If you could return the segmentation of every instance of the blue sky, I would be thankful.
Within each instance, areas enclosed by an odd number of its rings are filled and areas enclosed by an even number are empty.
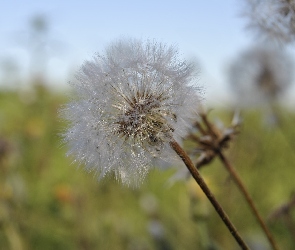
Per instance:
[[[206,1],[187,0],[177,1],[168,0],[159,1],[151,0],[147,1],[133,0],[118,1],[114,0],[100,1],[89,0],[79,1],[66,1],[54,0],[48,1],[16,0],[2,1],[0,3],[1,14],[0,19],[0,60],[9,57],[17,59],[21,68],[28,64],[30,56],[22,42],[27,35],[30,18],[38,14],[46,15],[50,25],[49,38],[51,46],[48,56],[47,73],[54,84],[66,85],[69,79],[69,75],[76,70],[83,61],[91,58],[94,53],[103,49],[105,45],[117,38],[123,37],[152,38],[168,44],[177,45],[183,57],[190,59],[194,58],[199,62],[201,70],[199,84],[205,87],[206,98],[217,100],[219,102],[228,95],[226,70],[229,64],[241,51],[249,46],[255,41],[254,36],[250,31],[245,29],[247,21],[240,16],[243,0],[234,0],[220,1],[216,0]]]

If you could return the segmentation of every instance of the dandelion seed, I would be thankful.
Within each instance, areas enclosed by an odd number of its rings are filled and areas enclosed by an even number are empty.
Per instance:
[[[195,71],[192,65],[178,59],[178,53],[176,49],[157,42],[127,39],[118,41],[107,47],[104,54],[96,54],[92,61],[86,61],[76,76],[77,81],[72,84],[76,95],[74,99],[63,108],[61,114],[69,123],[69,128],[63,135],[64,141],[69,147],[68,154],[73,156],[79,163],[84,164],[88,170],[97,172],[101,178],[112,172],[121,183],[135,185],[140,184],[151,167],[153,159],[161,159],[169,162],[175,155],[169,145],[171,138],[178,140],[185,135],[197,113],[199,100],[195,85]]]

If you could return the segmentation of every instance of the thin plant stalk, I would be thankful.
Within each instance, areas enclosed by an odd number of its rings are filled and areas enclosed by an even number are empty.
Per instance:
[[[244,196],[255,217],[257,221],[260,225],[268,239],[269,242],[274,250],[279,250],[279,248],[276,243],[271,233],[260,215],[251,197],[241,179],[235,170],[227,159],[221,151],[217,152],[219,158],[230,174],[236,184]]]
[[[187,154],[182,148],[176,141],[172,140],[170,143],[171,148],[175,151],[182,160],[190,172],[193,177],[196,181],[211,203],[222,220],[226,226],[241,248],[245,250],[249,248],[243,240],[225,212],[212,193],[199,172]]]
[[[250,195],[238,174],[227,159],[222,152],[222,147],[220,147],[219,142],[218,144],[213,146],[213,150],[216,155],[217,155],[232,177],[234,181],[244,196],[253,214],[261,227],[267,238],[270,244],[274,250],[278,250],[279,249],[272,235],[266,225],[255,206],[253,201]],[[204,123],[208,130],[207,132],[215,139],[217,136],[213,126],[211,124],[208,120],[206,115],[205,114],[201,114],[202,119]],[[198,164],[195,166],[198,168]]]

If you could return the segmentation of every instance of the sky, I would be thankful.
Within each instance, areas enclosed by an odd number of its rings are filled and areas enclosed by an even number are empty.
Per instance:
[[[144,39],[154,39],[161,42],[178,47],[181,56],[187,59],[197,61],[200,69],[198,84],[204,89],[205,98],[216,101],[220,105],[228,96],[229,88],[227,82],[227,70],[231,62],[242,51],[255,43],[255,37],[252,32],[246,29],[247,19],[241,16],[243,5],[243,0],[229,0],[225,1],[215,0],[208,1],[186,0],[179,1],[169,0],[158,1],[154,0],[144,1],[136,0],[109,0],[105,1],[95,0],[65,1],[55,0],[48,1],[18,0],[0,0],[0,63],[10,58],[14,60],[24,75],[29,71],[30,60],[29,39],[30,20],[38,15],[44,16],[48,22],[48,28],[46,63],[45,73],[48,77],[53,87],[57,88],[66,86],[74,73],[85,60],[91,59],[95,52],[102,51],[106,45],[118,38],[129,37]]]

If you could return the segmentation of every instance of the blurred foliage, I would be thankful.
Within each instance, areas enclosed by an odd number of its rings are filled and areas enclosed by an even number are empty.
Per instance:
[[[58,109],[66,100],[65,96],[50,91],[41,85],[36,85],[32,90],[24,92],[0,92],[0,250],[11,249],[15,250],[30,249],[116,249],[144,250],[155,249],[239,249],[234,240],[196,184],[191,180],[170,181],[177,171],[174,167],[163,171],[155,169],[151,172],[142,186],[138,189],[124,187],[111,178],[100,181],[91,173],[87,173],[65,156],[66,148],[60,141],[59,134],[65,125],[58,117]],[[275,209],[287,202],[295,189],[294,174],[295,150],[295,132],[294,128],[295,114],[282,109],[280,122],[285,125],[278,127],[269,125],[262,121],[263,111],[253,110],[242,113],[243,120],[241,131],[226,154],[243,179],[262,215],[267,219]],[[268,249],[268,243],[238,190],[234,185],[221,163],[216,160],[212,164],[202,168],[201,172],[243,237],[248,241],[252,249]],[[295,213],[290,209],[287,220],[285,216],[278,216],[268,221],[271,230],[282,249],[294,249],[295,245],[290,225],[285,222],[295,220]],[[210,119],[220,118],[225,122],[229,122],[232,116],[231,111],[217,110],[210,113]],[[184,165],[177,168],[183,169]]]

